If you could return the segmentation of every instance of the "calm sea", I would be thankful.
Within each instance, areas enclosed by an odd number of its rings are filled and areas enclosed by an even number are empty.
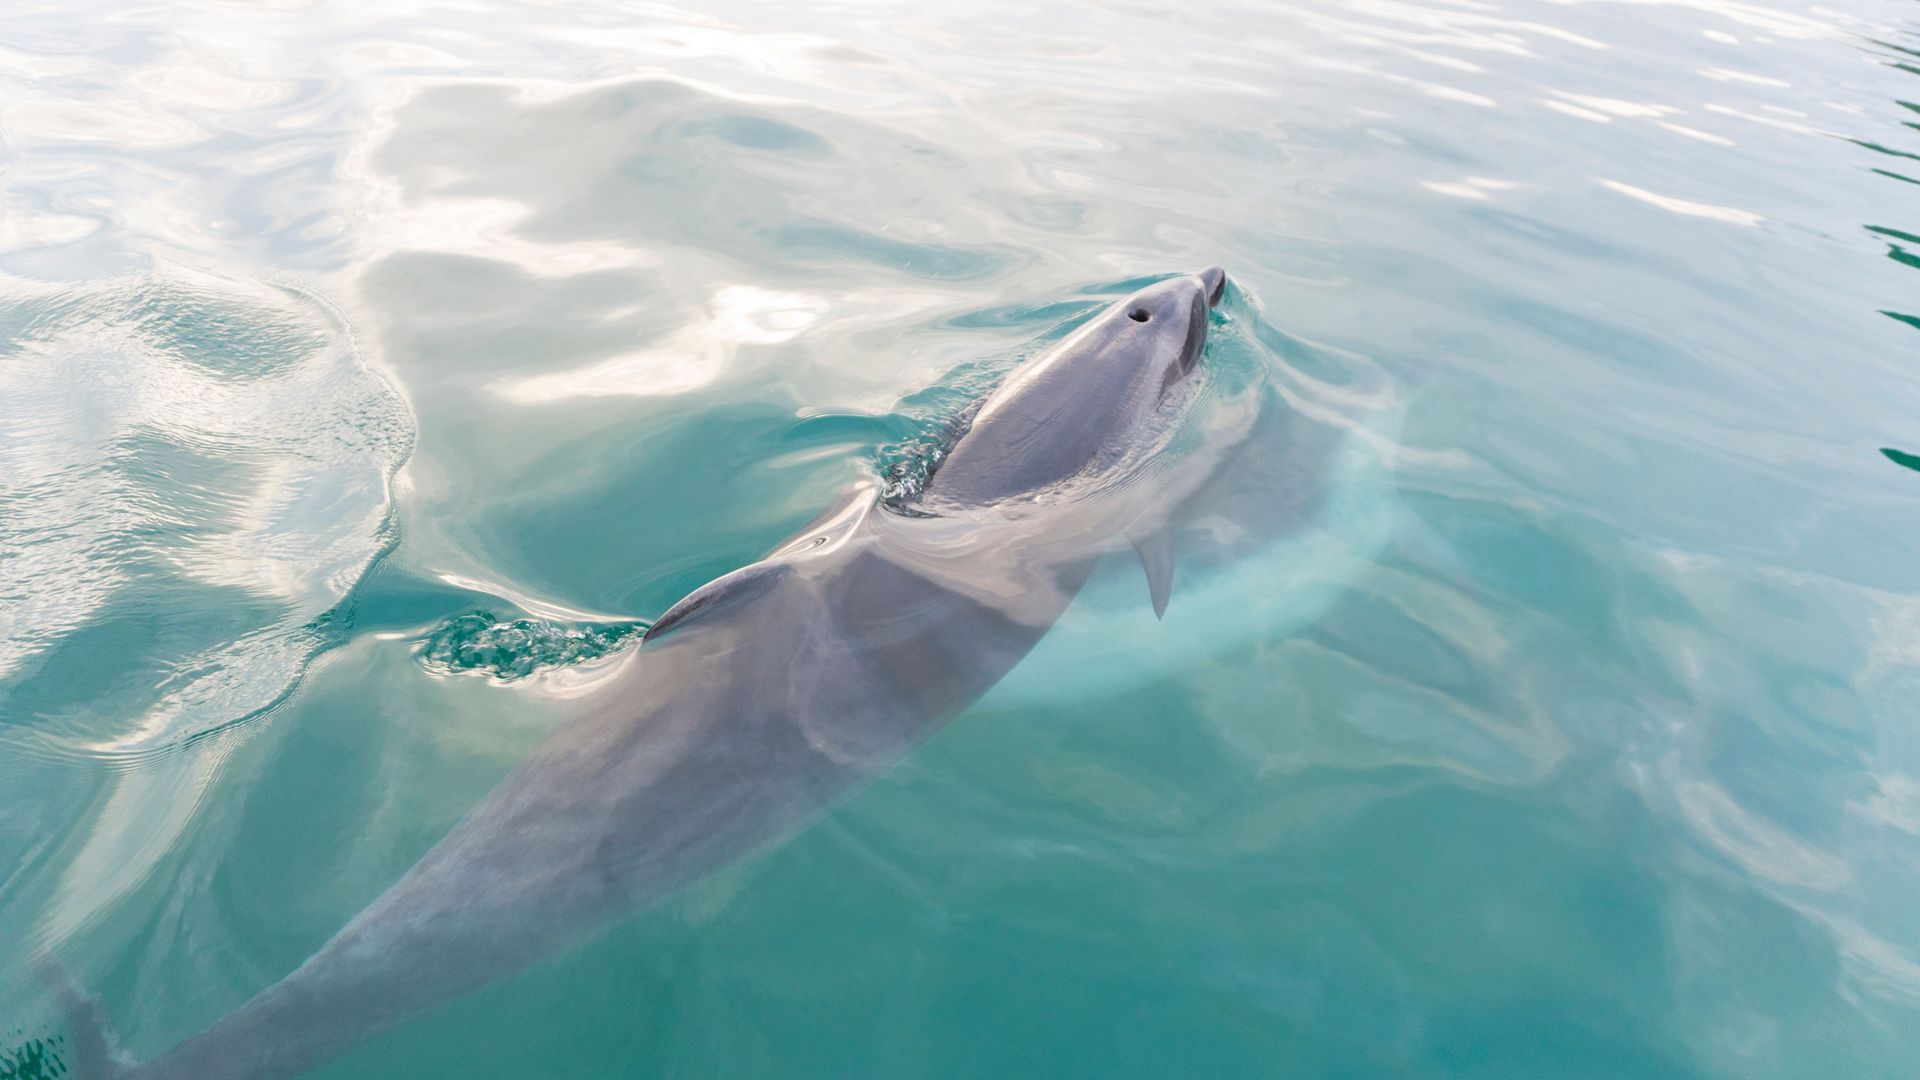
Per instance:
[[[12,1],[0,15],[0,1078],[61,1076],[68,1033],[27,960],[50,948],[81,976],[140,1058],[188,1037],[293,968],[415,861],[556,723],[561,683],[697,584],[755,558],[864,472],[911,485],[949,417],[998,372],[1106,300],[1157,275],[1221,263],[1234,279],[1209,362],[1264,381],[1282,450],[1246,495],[1263,525],[1230,560],[1183,566],[1166,621],[1154,623],[1136,570],[1117,565],[996,693],[798,839],[705,881],[579,950],[429,1014],[316,1074],[325,1077],[1909,1078],[1920,1074],[1920,472],[1920,198],[1920,23],[1911,4],[1716,0],[1299,0],[1274,3],[774,4]]]

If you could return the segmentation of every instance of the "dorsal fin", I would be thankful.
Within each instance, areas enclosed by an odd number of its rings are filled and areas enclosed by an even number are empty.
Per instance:
[[[786,563],[762,561],[741,568],[703,585],[672,606],[644,632],[642,642],[650,640],[704,610],[710,610],[757,596],[791,569]]]

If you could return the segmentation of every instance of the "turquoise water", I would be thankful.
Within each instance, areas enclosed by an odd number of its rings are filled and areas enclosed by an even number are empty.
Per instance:
[[[757,557],[864,474],[910,492],[968,400],[1106,300],[1158,275],[1220,262],[1234,278],[1207,362],[1258,388],[1265,454],[1235,488],[1253,531],[1184,557],[1166,622],[1153,621],[1136,570],[1117,564],[988,700],[795,840],[705,881],[573,953],[426,1015],[316,1076],[1034,1077],[1909,1077],[1920,1074],[1920,558],[1916,349],[1920,324],[1920,35],[1906,6],[1720,2],[1415,2],[979,7],[213,3],[150,5],[10,4],[0,25],[0,1076],[57,1076],[68,1032],[26,962],[50,948],[96,992],[135,1056],[159,1053],[287,973],[407,868],[563,717],[571,681],[693,586]]]

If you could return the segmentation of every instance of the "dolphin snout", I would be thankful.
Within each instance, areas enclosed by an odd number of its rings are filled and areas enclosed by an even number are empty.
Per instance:
[[[1208,267],[1196,273],[1204,289],[1209,307],[1217,306],[1224,293],[1226,274],[1222,267],[1216,265]]]

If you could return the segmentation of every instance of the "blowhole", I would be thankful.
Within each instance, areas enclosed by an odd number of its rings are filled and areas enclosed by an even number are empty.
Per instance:
[[[1129,317],[1134,321],[1143,323],[1149,321],[1150,317],[1150,313],[1144,308],[1137,308],[1129,313]]]

